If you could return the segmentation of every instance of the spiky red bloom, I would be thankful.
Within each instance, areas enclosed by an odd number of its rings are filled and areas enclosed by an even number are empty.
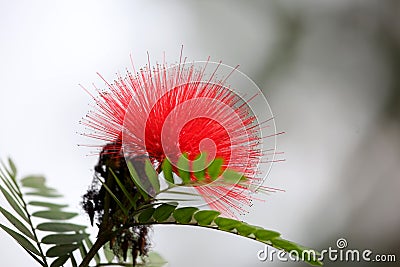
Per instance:
[[[206,65],[197,70],[193,64],[178,64],[167,69],[166,64],[158,65],[152,71],[149,65],[134,75],[128,72],[125,78],[120,76],[111,84],[107,84],[109,88],[105,91],[98,90],[98,96],[94,98],[98,107],[93,112],[88,114],[84,123],[95,131],[87,135],[95,138],[122,145],[124,155],[130,157],[147,155],[154,165],[159,165],[167,156],[174,164],[182,153],[187,153],[189,160],[193,160],[201,152],[207,152],[209,160],[216,157],[224,158],[223,168],[230,168],[244,174],[250,183],[255,182],[257,169],[261,154],[259,144],[261,140],[258,122],[246,102],[225,85],[225,81],[216,78],[214,74],[205,79]],[[231,187],[217,186],[208,186],[196,188],[211,207],[227,214],[231,214],[231,208],[240,209],[243,204],[250,204],[249,188],[241,185],[235,185]],[[197,179],[192,175],[192,180]]]

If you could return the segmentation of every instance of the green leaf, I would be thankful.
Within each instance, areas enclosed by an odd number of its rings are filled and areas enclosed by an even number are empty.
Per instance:
[[[127,209],[120,201],[115,195],[109,187],[98,177],[98,179],[102,184],[103,186],[114,200],[121,209],[125,215],[126,216],[128,216],[129,213]]]
[[[136,186],[138,190],[143,197],[146,202],[149,198],[149,196],[144,190],[143,192],[143,188],[145,188],[134,167],[130,161],[127,161],[127,165],[130,172],[130,176],[132,180]]]
[[[32,201],[27,204],[34,206],[46,207],[52,209],[61,209],[69,206],[65,204],[58,204],[46,202],[36,201]]]
[[[134,207],[136,210],[136,202],[126,188],[119,179],[116,175],[111,168],[109,169],[114,178],[118,185],[121,189],[129,201],[132,207]]]
[[[178,223],[187,224],[191,222],[193,215],[197,210],[198,212],[198,208],[194,207],[185,207],[177,209],[173,212],[173,216]]]
[[[103,246],[104,255],[108,263],[111,263],[113,260],[115,256],[113,251],[111,250],[110,246],[110,242],[109,242]]]
[[[27,222],[29,223],[29,220],[26,214],[22,209],[20,206],[12,196],[0,185],[0,189],[3,194],[10,205],[21,217],[23,219]]]
[[[219,229],[227,231],[231,231],[237,227],[238,226],[242,224],[241,222],[233,219],[220,217],[216,217],[214,221],[218,226]]]
[[[15,175],[14,175],[12,170],[9,170],[5,164],[1,161],[0,162],[7,174],[8,175],[3,175],[6,177],[8,176],[14,183],[15,185],[16,183],[16,179]],[[1,171],[1,167],[0,170],[2,174],[3,172]]]
[[[207,172],[211,179],[213,180],[217,179],[220,175],[221,174],[222,166],[224,162],[225,161],[221,158],[217,158],[212,161],[212,163],[208,166],[207,171]]]
[[[280,233],[257,226],[250,225],[244,222],[229,218],[219,217],[220,212],[213,210],[204,210],[198,211],[197,207],[187,207],[176,209],[175,205],[162,204],[155,209],[153,207],[143,211],[139,216],[139,223],[163,224],[169,218],[172,212],[176,224],[196,225],[206,227],[237,234],[244,237],[255,239],[260,242],[270,245],[278,249],[282,249],[288,252],[293,251],[297,251],[300,255],[306,248],[289,241],[280,238]],[[315,258],[305,259],[305,261],[313,265],[323,265]],[[197,221],[197,224],[193,224],[192,217]],[[152,214],[158,211],[161,214]],[[153,217],[155,221],[150,220]],[[315,255],[319,255],[317,251]],[[146,263],[144,266],[148,266]]]
[[[145,223],[149,222],[151,218],[155,211],[155,208],[151,207],[151,208],[146,209],[139,214],[138,219],[139,223]]]
[[[24,249],[32,258],[38,262],[41,266],[46,267],[46,265],[42,260],[38,258],[39,257],[30,251],[24,248]]]
[[[224,182],[226,182],[230,184],[236,184],[242,181],[246,180],[245,176],[242,174],[230,169],[226,169],[222,174]]]
[[[51,267],[60,267],[64,265],[69,258],[71,256],[68,254],[61,256],[55,260],[54,260],[50,266]]]
[[[162,267],[166,264],[168,263],[165,259],[161,257],[161,255],[156,252],[152,251],[151,250],[148,254],[147,261],[144,266],[145,267]]]
[[[16,180],[13,180],[8,177],[7,179],[3,177],[3,173],[1,169],[0,170],[0,178],[4,183],[8,189],[8,191],[10,194],[18,204],[22,207],[23,205],[21,197],[21,194],[17,183]]]
[[[6,217],[8,221],[16,227],[21,233],[35,241],[35,237],[34,236],[31,232],[26,226],[10,213],[6,210],[1,207],[0,208],[0,212]]]
[[[170,183],[173,184],[174,184],[174,181],[172,169],[172,165],[169,160],[168,158],[165,158],[162,164],[162,168],[165,180]]]
[[[187,153],[183,153],[178,160],[177,164],[179,177],[181,178],[183,183],[186,184],[190,182],[190,174],[189,170],[190,170],[189,166],[189,162],[187,157]]]
[[[12,172],[12,176],[11,176],[15,181],[15,177],[17,176],[17,169],[14,163],[11,158],[8,158],[8,162],[11,170]]]
[[[42,176],[29,176],[22,179],[21,178],[21,182],[22,186],[30,188],[34,188],[41,189],[46,188],[45,183],[46,179]]]
[[[41,189],[26,193],[25,194],[25,195],[36,196],[44,197],[49,198],[57,198],[62,197],[62,195],[57,193],[57,192],[52,189],[51,190],[44,188],[46,189]]]
[[[68,223],[60,222],[61,223],[53,222],[44,222],[46,223],[42,223],[37,226],[37,229],[42,231],[59,232],[77,232],[85,229],[87,227],[86,226]]]
[[[176,209],[176,205],[172,205],[164,203],[165,204],[162,204],[156,208],[154,214],[153,213],[153,218],[158,222],[162,222],[167,220],[175,209]]]
[[[48,257],[60,257],[71,253],[75,250],[79,248],[79,244],[64,244],[62,245],[57,245],[52,247],[47,250],[46,255]]]
[[[83,240],[90,235],[86,234],[52,234],[44,237],[41,241],[41,243],[48,244],[70,244],[83,241]]]
[[[204,226],[209,226],[213,222],[216,217],[220,215],[220,212],[212,210],[203,210],[196,212],[194,215],[195,220],[197,221],[199,225]]]
[[[150,161],[150,160],[147,159],[145,162],[145,171],[147,178],[148,176],[149,181],[153,188],[156,193],[158,193],[160,190],[160,185],[158,177],[158,174],[152,165]]]
[[[55,220],[68,220],[78,215],[77,213],[60,211],[61,210],[47,210],[45,211],[38,211],[33,213],[32,216],[46,219]]]
[[[78,265],[75,258],[73,253],[69,255],[70,257],[71,262],[72,266],[73,267],[78,267]]]
[[[271,241],[271,240],[280,236],[280,233],[274,231],[262,229],[258,229],[254,234],[257,240],[264,241]]]
[[[33,253],[39,256],[41,255],[37,248],[26,238],[20,234],[16,232],[1,224],[0,223],[0,228],[1,228],[17,241],[24,249],[28,250]]]
[[[198,155],[197,156],[192,165],[193,167],[194,176],[197,178],[197,181],[203,181],[205,178],[206,161],[207,157],[207,153],[203,152]]]
[[[80,242],[79,245],[79,251],[82,258],[82,259],[86,257],[87,253],[88,253],[86,248],[84,242]]]
[[[242,222],[240,225],[236,226],[236,228],[239,234],[242,236],[246,237],[255,232],[258,230],[257,228],[246,223]]]
[[[279,238],[274,238],[276,239],[272,240],[272,245],[273,243],[274,247],[285,250],[285,251],[289,251],[297,249],[298,245],[290,241]]]

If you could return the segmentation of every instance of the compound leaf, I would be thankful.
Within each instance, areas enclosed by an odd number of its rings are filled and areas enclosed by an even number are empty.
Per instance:
[[[60,211],[61,210],[46,210],[44,211],[38,211],[33,213],[32,216],[46,219],[55,220],[68,220],[78,215],[77,213]]]
[[[175,209],[177,208],[175,207],[177,206],[164,203],[156,208],[154,212],[153,217],[157,222],[162,222],[167,220]]]
[[[1,224],[0,223],[0,228],[1,228],[16,240],[24,249],[28,250],[33,253],[40,256],[41,255],[37,248],[26,238],[20,234]]]
[[[21,233],[33,240],[35,240],[35,238],[31,231],[21,222],[14,216],[6,210],[4,208],[0,207],[0,212],[6,217],[8,221],[16,227]]]
[[[191,222],[193,217],[193,215],[197,210],[198,212],[198,208],[194,207],[185,207],[177,209],[173,212],[173,216],[177,222],[183,224],[187,224]]]
[[[204,226],[212,225],[211,224],[215,218],[220,215],[220,212],[213,210],[203,210],[196,212],[194,215],[195,220],[197,221],[199,225]]]

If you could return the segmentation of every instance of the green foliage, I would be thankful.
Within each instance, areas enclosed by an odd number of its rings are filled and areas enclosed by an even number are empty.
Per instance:
[[[133,182],[137,188],[142,197],[147,201],[151,197],[142,189],[145,188],[140,178],[131,162],[128,161],[127,164],[128,168],[130,172],[130,176]]]
[[[114,260],[115,256],[113,252],[110,247],[110,242],[107,242],[103,247],[103,251],[106,259],[108,263],[110,263]]]
[[[258,241],[287,252],[294,251],[300,253],[307,248],[281,238],[280,233],[230,218],[223,217],[217,210],[200,210],[195,207],[179,207],[178,203],[161,201],[157,199],[158,195],[164,192],[192,195],[185,192],[172,192],[171,190],[180,186],[198,186],[207,183],[214,183],[219,186],[241,183],[245,186],[247,181],[243,175],[232,170],[223,170],[223,160],[218,158],[210,162],[206,161],[206,153],[197,156],[191,167],[185,153],[178,161],[177,166],[173,166],[167,158],[161,165],[161,169],[168,184],[168,189],[161,189],[157,171],[152,166],[150,161],[145,162],[145,171],[151,185],[156,193],[154,197],[143,191],[141,180],[131,163],[127,163],[130,173],[130,178],[139,191],[137,195],[132,195],[120,178],[110,169],[119,191],[123,193],[125,200],[118,199],[112,190],[101,180],[103,186],[109,196],[117,205],[121,211],[120,217],[122,218],[120,225],[112,230],[110,237],[95,250],[94,257],[95,266],[113,265],[128,266],[129,262],[115,262],[117,259],[110,247],[113,234],[119,231],[133,226],[159,224],[188,225],[215,229]],[[7,167],[4,163],[0,169],[0,190],[9,204],[13,213],[0,206],[0,213],[10,222],[12,229],[0,223],[0,227],[21,245],[24,250],[42,266],[47,267],[57,267],[62,266],[69,261],[72,266],[78,266],[75,251],[79,251],[82,259],[87,258],[91,250],[95,247],[85,230],[86,226],[74,224],[69,222],[77,213],[65,211],[68,205],[55,203],[51,199],[62,196],[55,190],[47,186],[45,178],[41,176],[30,176],[23,179],[19,182],[16,177],[17,170],[14,163],[10,159]],[[160,267],[165,265],[165,260],[155,252],[151,252],[146,256],[139,256],[136,266],[151,267]],[[304,260],[313,265],[323,265],[318,261],[312,258]],[[42,222],[35,226],[32,221],[33,217],[41,218]],[[174,183],[174,171],[181,179],[182,183]],[[102,263],[99,252],[101,248],[107,263]],[[40,210],[33,212],[29,212],[31,207]],[[38,239],[38,231],[45,237]],[[145,199],[139,202],[138,198]],[[26,200],[27,195],[30,201]]]
[[[25,237],[21,234],[1,224],[0,223],[0,227],[16,240],[23,248],[27,250],[32,252],[37,255],[41,255],[41,254],[37,248]]]
[[[145,259],[144,257],[143,263],[138,265],[138,266],[149,267],[161,267],[166,265],[167,261],[161,257],[161,255],[153,251],[151,251]]]
[[[144,223],[149,222],[153,215],[155,211],[155,208],[151,207],[149,208],[148,208],[141,212],[138,217],[138,222],[140,223]]]
[[[70,257],[68,254],[58,257],[55,261],[54,259],[53,263],[49,266],[52,267],[63,266],[67,261]]]
[[[110,171],[116,182],[123,192],[125,196],[129,201],[131,205],[130,208],[136,208],[136,202],[134,198],[131,193],[128,192],[128,191],[120,180],[117,176],[113,171],[111,168]]]
[[[173,212],[173,216],[177,223],[184,224],[188,224],[191,222],[192,222],[193,215],[197,210],[198,212],[198,208],[194,207],[185,207],[177,209]]]
[[[72,244],[80,242],[89,236],[88,234],[76,233],[78,234],[53,234],[45,236],[41,241],[44,244],[58,244],[56,245],[63,244]]]
[[[82,231],[87,227],[85,226],[62,222],[45,222],[47,223],[42,223],[38,225],[37,225],[36,229],[43,231],[55,232],[59,233],[68,232],[78,232]]]
[[[156,202],[148,206],[138,207],[138,211],[135,212],[135,218],[133,224],[181,224],[211,228],[231,233],[258,241],[288,252],[293,251],[301,252],[306,248],[281,238],[280,233],[230,218],[221,217],[220,212],[213,210],[199,210],[195,207],[184,207],[178,208],[178,205],[157,201],[157,195],[153,198]],[[174,170],[169,159],[165,159],[161,165],[161,169],[168,184],[168,188],[163,190],[155,190],[159,193],[166,192],[180,194],[189,194],[191,193],[171,191],[175,188],[181,186],[199,186],[211,183],[211,186],[228,186],[234,184],[240,184],[245,187],[248,186],[247,179],[242,174],[230,169],[223,169],[223,159],[217,158],[208,163],[206,153],[199,154],[191,164],[187,156],[184,152],[178,160]],[[313,265],[322,265],[322,263],[312,258],[305,261]],[[181,183],[175,183],[173,173],[175,171],[182,181]],[[140,186],[141,182],[138,178],[132,177],[136,185]],[[156,179],[156,173],[151,173],[151,179]],[[145,165],[148,169],[151,165],[149,160]],[[146,170],[148,177],[150,172]],[[154,186],[154,180],[150,183]],[[194,181],[190,177],[195,177]]]
[[[165,180],[171,184],[174,184],[173,172],[172,171],[172,166],[168,158],[165,158],[162,164],[162,168]]]
[[[244,222],[229,218],[221,217],[219,211],[209,210],[199,210],[194,207],[188,207],[178,208],[173,205],[160,204],[158,207],[154,208],[153,207],[145,209],[135,216],[139,217],[138,222],[142,224],[169,224],[199,226],[223,231],[262,242],[276,248],[287,252],[296,251],[300,253],[306,249],[311,250],[293,242],[280,238],[280,233],[257,226],[251,225]],[[304,259],[309,263],[313,265],[322,265],[322,263],[315,259]],[[162,220],[156,213],[157,210],[162,211]],[[144,217],[143,214],[147,214]]]
[[[74,218],[75,217],[79,214],[76,213],[60,211],[61,210],[48,209],[50,210],[38,211],[33,213],[32,216],[46,219],[53,220],[62,220],[62,221]]]
[[[46,179],[41,176],[29,176],[20,180],[20,185],[16,177],[17,170],[14,163],[9,159],[9,167],[2,163],[2,168],[0,168],[0,177],[2,182],[0,189],[2,193],[12,209],[15,213],[15,215],[3,207],[0,207],[0,212],[10,223],[16,229],[12,229],[0,223],[0,228],[7,233],[20,244],[22,248],[42,266],[47,267],[57,267],[62,266],[68,261],[74,266],[78,266],[74,254],[78,249],[83,260],[94,245],[85,231],[86,226],[67,222],[78,215],[77,213],[64,211],[69,205],[54,203],[51,199],[62,196],[56,190],[51,188],[46,185]],[[161,267],[166,263],[159,254],[152,252],[146,257],[141,257],[141,263],[136,266],[151,267]],[[166,205],[157,207],[157,214],[153,215],[161,222],[177,207],[170,204],[164,204]],[[121,207],[127,211],[132,208],[135,201],[115,174],[113,174],[115,179],[127,198],[131,200],[130,207],[125,207],[120,203]],[[125,263],[117,263],[113,262],[114,254],[104,246],[104,255],[108,262],[114,265],[128,266]],[[151,217],[156,209],[145,209],[140,215],[141,219],[147,222]],[[97,266],[102,266],[100,254],[96,253],[94,258]],[[31,220],[35,217],[40,218],[43,222],[35,226]],[[27,202],[26,196],[30,196],[31,198],[40,197],[40,200],[33,199]],[[34,207],[41,210],[34,212],[30,212],[30,207]],[[40,241],[38,238],[39,231],[44,236]],[[24,188],[28,192],[23,191]],[[46,252],[44,248],[48,248]]]
[[[218,178],[220,176],[222,168],[223,163],[223,159],[221,158],[217,158],[213,160],[208,167],[207,171],[212,180],[214,180]]]
[[[207,163],[207,153],[203,153],[200,153],[193,162],[193,173],[197,180],[197,181],[201,181],[205,180],[205,167]]]
[[[48,207],[46,208],[57,210],[68,207],[68,205],[60,204],[51,203],[47,202],[37,201],[32,201],[28,203],[28,205],[35,206],[44,207]]]
[[[246,177],[239,173],[229,169],[225,170],[222,175],[223,179],[226,183],[235,184],[239,183],[246,180]]]
[[[0,207],[0,211],[12,225],[24,235],[32,240],[35,240],[35,238],[31,231],[26,227],[24,223],[20,221],[14,216],[6,210],[4,208]]]
[[[179,177],[182,179],[183,184],[186,184],[190,182],[190,171],[189,173],[190,168],[187,154],[185,153],[183,153],[178,160],[177,164]]]
[[[214,219],[214,221],[218,226],[219,229],[226,231],[231,231],[235,229],[241,225],[242,223],[236,220],[228,218],[218,217]]]
[[[154,190],[155,193],[158,193],[160,190],[160,183],[158,178],[158,174],[154,168],[149,160],[146,160],[145,163],[145,171],[146,175],[149,180],[151,185]]]
[[[29,220],[26,214],[23,210],[21,206],[23,205],[18,202],[18,196],[13,194],[8,193],[3,187],[0,187],[1,191],[8,202],[12,208],[16,211],[19,216],[27,222],[29,222]]]
[[[10,206],[15,213],[15,215],[1,206],[0,213],[13,225],[14,230],[0,223],[0,227],[19,243],[41,266],[61,266],[72,256],[73,251],[79,247],[82,240],[89,235],[84,232],[85,226],[64,222],[77,216],[77,213],[69,212],[62,210],[69,205],[54,203],[46,198],[62,197],[56,190],[47,186],[45,178],[41,176],[29,176],[20,180],[20,184],[16,177],[17,170],[13,162],[10,159],[8,168],[3,162],[0,171],[0,177],[3,185],[0,185],[1,191]],[[48,221],[35,226],[32,220],[35,217],[47,220]],[[42,231],[51,233],[38,240],[38,233]],[[40,200],[27,201],[25,196],[30,196],[31,198],[40,197]],[[30,206],[43,209],[35,212],[30,212]],[[58,258],[49,265],[49,257],[56,257]],[[44,253],[45,244],[52,246]],[[53,222],[55,221],[64,221],[62,222]]]
[[[47,250],[46,255],[48,257],[62,257],[70,254],[75,250],[79,248],[80,244],[63,244],[59,245],[56,245]]]
[[[113,199],[121,209],[126,216],[128,216],[128,209],[130,208],[126,208],[121,202],[115,195],[111,189],[98,177],[97,177],[100,182],[101,182],[103,187],[106,189],[108,193]],[[124,190],[126,191],[125,187]]]
[[[160,205],[159,205],[155,210],[152,216],[157,222],[163,222],[167,220],[171,215],[174,210],[176,209],[176,205],[173,205],[165,203]]]
[[[202,210],[200,211],[199,211],[194,214],[194,218],[197,222],[198,224],[202,226],[206,226],[211,225],[215,218],[220,215],[220,212],[212,210]]]
[[[201,152],[193,161],[189,161],[187,153],[183,153],[178,160],[174,170],[170,161],[166,159],[162,162],[161,167],[165,180],[168,182],[170,190],[171,189],[177,186],[230,186],[233,184],[240,184],[244,187],[249,187],[246,177],[240,173],[230,169],[224,169],[223,164],[224,162],[222,158],[216,158],[210,161],[207,161],[207,153]],[[175,183],[173,176],[174,171],[182,181],[181,183]],[[147,159],[146,165],[150,167],[151,162]]]
[[[221,217],[220,212],[213,210],[200,210],[195,207],[180,207],[179,209],[177,204],[167,203],[156,199],[158,195],[164,192],[180,194],[189,194],[191,193],[171,191],[180,186],[199,186],[207,184],[212,184],[209,186],[230,186],[233,184],[239,184],[244,187],[248,186],[248,180],[242,174],[230,169],[223,169],[223,159],[217,158],[208,163],[206,153],[199,154],[193,162],[189,162],[187,153],[183,153],[177,162],[177,166],[174,168],[169,159],[165,159],[160,166],[168,185],[167,189],[159,190],[159,182],[155,182],[158,176],[154,169],[150,171],[151,164],[149,160],[146,161],[146,173],[153,187],[158,194],[153,198],[147,195],[147,199],[154,203],[140,206],[134,211],[134,218],[126,225],[155,224],[166,224],[189,225],[210,228],[227,232],[258,241],[288,252],[295,250],[299,252],[306,248],[281,238],[280,233],[230,218]],[[136,178],[137,173],[134,169],[132,179],[137,186],[141,186],[142,182],[137,176]],[[309,263],[315,265],[322,265],[322,263],[313,259],[305,260]],[[181,178],[181,183],[175,181],[173,171]],[[131,164],[130,168],[134,168]]]

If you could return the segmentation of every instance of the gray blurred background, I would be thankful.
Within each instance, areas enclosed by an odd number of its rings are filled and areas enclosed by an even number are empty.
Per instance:
[[[6,1],[0,1],[0,120],[1,124],[0,157],[12,156],[22,174],[39,173],[47,176],[50,186],[57,187],[65,196],[72,209],[81,211],[80,223],[90,224],[79,206],[80,199],[90,183],[96,158],[88,155],[92,150],[76,146],[89,141],[76,133],[83,130],[77,122],[88,111],[91,98],[77,85],[105,87],[96,74],[96,70],[109,80],[129,66],[131,53],[138,68],[146,63],[146,50],[151,54],[152,59],[161,61],[164,50],[170,63],[178,60],[181,44],[189,60],[204,60],[210,55],[212,59],[230,65],[240,64],[240,70],[250,76],[263,90],[275,114],[278,131],[287,131],[278,140],[278,149],[285,152],[286,162],[275,164],[265,185],[282,188],[287,192],[263,197],[264,202],[258,202],[244,219],[250,223],[281,231],[286,238],[317,249],[335,248],[337,238],[346,238],[350,249],[371,249],[374,253],[395,254],[400,261],[400,174],[400,0],[276,1]],[[256,253],[264,247],[257,242],[224,233],[195,228],[193,227],[154,227],[152,238],[155,250],[161,253],[172,267],[191,266],[303,266],[303,263],[259,262]],[[0,232],[1,266],[35,266],[35,262],[5,233]],[[359,263],[359,266],[398,266],[392,263]],[[326,262],[326,266],[358,265],[344,262]]]

